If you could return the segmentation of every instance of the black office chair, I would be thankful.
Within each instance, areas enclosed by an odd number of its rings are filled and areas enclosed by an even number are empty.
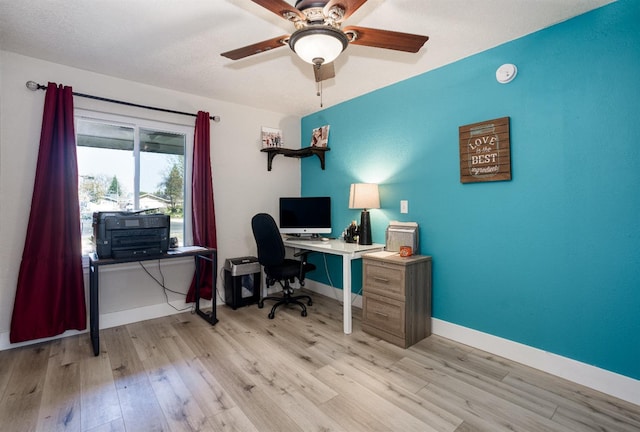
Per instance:
[[[258,308],[264,308],[264,300],[276,300],[268,316],[270,320],[274,318],[276,309],[281,305],[296,304],[302,308],[301,316],[307,316],[306,306],[299,300],[307,300],[307,305],[312,306],[312,300],[310,296],[306,295],[293,296],[293,289],[289,285],[297,278],[301,286],[303,286],[306,273],[316,269],[315,265],[306,262],[308,252],[299,253],[294,256],[300,256],[300,260],[285,258],[285,248],[282,238],[275,221],[268,213],[258,213],[252,219],[251,224],[258,251],[258,261],[264,267],[267,288],[278,282],[283,288],[283,296],[269,296],[259,299]]]

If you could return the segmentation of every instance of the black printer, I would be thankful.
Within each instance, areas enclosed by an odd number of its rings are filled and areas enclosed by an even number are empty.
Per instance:
[[[169,247],[170,216],[162,214],[142,214],[133,212],[94,212],[93,217],[93,240],[98,258],[130,258],[142,256],[160,255],[166,253]]]

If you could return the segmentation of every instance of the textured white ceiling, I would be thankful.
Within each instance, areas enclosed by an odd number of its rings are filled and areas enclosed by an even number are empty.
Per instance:
[[[248,0],[0,0],[0,49],[133,81],[298,116],[302,116],[320,109],[311,65],[303,63],[287,46],[237,61],[222,58],[219,53],[292,32],[293,25]],[[428,35],[430,39],[417,54],[352,45],[335,61],[336,77],[324,82],[324,107],[330,106],[441,66],[549,26],[611,2],[604,0],[370,0],[347,20],[345,24]],[[75,89],[81,92],[99,94],[95,89]]]

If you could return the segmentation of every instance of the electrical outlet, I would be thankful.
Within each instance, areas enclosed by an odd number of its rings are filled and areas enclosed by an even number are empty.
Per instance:
[[[408,200],[401,200],[400,203],[400,212],[404,214],[408,213]]]

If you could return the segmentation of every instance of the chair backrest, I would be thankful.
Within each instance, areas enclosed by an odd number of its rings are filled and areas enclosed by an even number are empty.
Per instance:
[[[251,222],[253,234],[256,242],[258,253],[258,260],[260,264],[266,267],[281,264],[285,258],[285,248],[283,243],[281,234],[274,219],[269,214],[263,213],[259,213],[254,216]]]

